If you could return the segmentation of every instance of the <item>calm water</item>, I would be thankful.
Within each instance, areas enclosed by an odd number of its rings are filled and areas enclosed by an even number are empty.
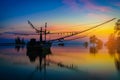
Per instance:
[[[95,49],[91,50],[90,47],[86,48],[82,46],[76,46],[72,47],[68,46],[58,47],[60,46],[55,46],[51,47],[51,49],[50,54],[41,57],[41,56],[37,54],[35,55],[27,54],[27,52],[26,48],[23,48],[18,51],[13,47],[5,47],[5,46],[0,48],[0,80],[120,80],[120,53],[117,53],[113,51],[109,51],[105,48],[104,48],[100,50]]]

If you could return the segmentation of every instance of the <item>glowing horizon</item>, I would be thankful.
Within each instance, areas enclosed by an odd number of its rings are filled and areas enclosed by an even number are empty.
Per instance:
[[[27,20],[30,20],[33,24],[34,26],[38,28],[45,25],[44,24],[46,21],[48,24],[48,30],[50,30],[52,32],[64,32],[69,31],[67,32],[74,31],[81,31],[96,25],[113,18],[115,18],[119,19],[120,17],[119,15],[120,11],[120,4],[119,0],[111,0],[110,2],[106,0],[107,1],[101,0],[60,0],[51,0],[53,1],[45,0],[35,0],[37,1],[32,0],[28,1],[28,0],[19,1],[13,0],[7,0],[1,1],[2,5],[1,3],[2,10],[3,9],[0,21],[1,25],[0,23],[1,28],[0,29],[0,33],[9,32],[34,32],[34,31],[27,22]],[[93,30],[95,32],[89,31],[92,32],[88,37],[91,35],[96,35],[101,38],[105,38],[109,36],[114,30],[113,31],[115,24],[116,20],[101,26],[97,29]],[[0,38],[7,38],[10,36],[2,35],[1,34]],[[12,5],[15,4],[17,5]],[[80,34],[83,35],[85,34]],[[88,31],[87,33],[89,33]],[[77,26],[78,25],[80,26]],[[103,28],[100,28],[101,27]]]

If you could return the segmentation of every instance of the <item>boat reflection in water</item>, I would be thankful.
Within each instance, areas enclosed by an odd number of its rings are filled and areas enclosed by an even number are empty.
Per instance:
[[[59,80],[64,79],[68,79],[69,77],[71,76],[68,77],[62,77],[59,79],[57,79],[59,78],[55,76],[54,78],[54,76],[48,77],[46,77],[47,73],[47,66],[50,67],[52,65],[57,66],[57,67],[73,71],[79,73],[81,73],[81,70],[78,69],[77,66],[76,66],[73,64],[65,64],[64,62],[60,62],[56,60],[56,61],[49,58],[49,56],[50,58],[52,54],[51,49],[51,47],[46,44],[47,45],[43,44],[45,45],[39,45],[39,46],[34,44],[30,44],[36,41],[32,40],[32,42],[27,44],[27,48],[26,55],[28,56],[29,60],[31,63],[35,63],[36,59],[38,60],[39,64],[36,66],[35,71],[34,70],[31,76],[30,74],[30,78],[33,76],[36,71],[38,71],[42,73],[42,71],[44,75],[39,79],[45,80],[54,79],[55,79]],[[72,77],[77,78],[75,79],[82,78],[78,76],[79,74],[76,76],[78,77],[74,77],[77,75],[73,76],[70,77]],[[87,79],[86,77],[85,79]],[[71,80],[70,78],[69,80]]]
[[[36,39],[32,39],[27,45],[27,50],[26,54],[29,58],[30,62],[33,63],[35,62],[38,57],[39,61],[39,65],[37,65],[35,70],[32,74],[36,72],[36,71],[40,71],[40,73],[43,69],[44,73],[44,77],[43,80],[46,80],[46,65],[50,65],[46,63],[46,57],[51,54],[50,46],[46,45],[48,44],[44,45],[40,45],[39,43],[37,44],[35,40]]]
[[[46,43],[48,44],[41,44],[36,42],[35,39],[31,39],[31,40],[27,45],[27,53],[26,53],[30,60],[30,62],[35,62],[35,60],[38,56],[39,60],[39,64],[40,62],[39,68],[41,71],[42,67],[42,59],[44,62],[44,67],[46,64],[46,56],[51,54],[50,46],[51,48],[50,44]]]

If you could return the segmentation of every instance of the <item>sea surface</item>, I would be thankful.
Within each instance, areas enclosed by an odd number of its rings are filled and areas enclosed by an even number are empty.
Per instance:
[[[37,51],[33,51],[30,53],[29,54],[25,46],[24,48],[23,45],[19,50],[19,47],[9,46],[0,46],[0,80],[120,80],[120,53],[118,53],[113,50],[109,50],[104,46],[103,48],[99,49],[95,48],[97,47],[93,47],[91,48],[90,46],[86,47],[82,45],[77,45],[71,46],[73,45],[66,44],[65,46],[61,46],[53,45],[50,49],[49,53],[46,55],[41,55],[41,51],[40,53],[35,52]]]

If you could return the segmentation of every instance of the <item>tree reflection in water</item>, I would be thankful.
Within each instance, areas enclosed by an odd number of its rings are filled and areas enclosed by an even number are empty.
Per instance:
[[[114,39],[111,40],[111,37],[108,41],[107,48],[108,49],[108,53],[112,55],[114,57],[115,61],[115,65],[118,72],[120,72],[120,37],[117,37],[116,40]]]
[[[95,54],[99,51],[98,50],[102,49],[103,45],[103,44],[102,40],[98,39],[94,34],[93,36],[91,36],[89,40],[90,40],[89,43],[90,41],[90,46],[89,51],[91,54]]]

